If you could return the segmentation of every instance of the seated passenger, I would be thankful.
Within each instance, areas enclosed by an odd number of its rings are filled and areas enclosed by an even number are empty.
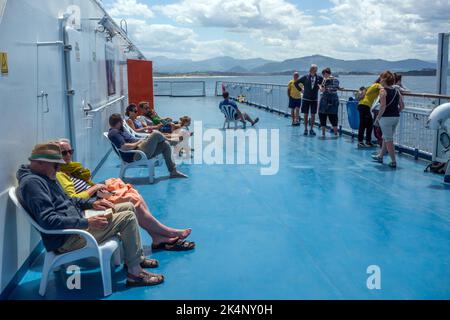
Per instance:
[[[64,163],[59,145],[54,143],[48,143],[35,146],[29,159],[31,164],[21,166],[17,173],[19,184],[17,195],[20,202],[37,223],[43,228],[49,230],[74,229],[86,230],[100,243],[104,242],[120,233],[123,245],[125,259],[128,269],[127,280],[126,284],[130,286],[144,286],[160,284],[165,280],[163,276],[147,272],[142,268],[154,267],[158,261],[144,258],[138,224],[136,220],[133,204],[125,203],[115,206],[109,201],[102,199],[97,200],[93,199],[86,200],[77,198],[71,200],[56,182],[56,174],[60,165]],[[41,234],[46,251],[53,251],[60,254],[82,248],[86,245],[85,239],[77,235],[61,235]],[[116,211],[109,220],[104,214],[85,219],[83,210],[89,209],[102,210],[113,207]]]
[[[252,120],[250,116],[246,113],[240,111],[237,105],[234,101],[230,100],[229,99],[229,93],[225,91],[223,94],[224,101],[221,102],[219,106],[219,107],[222,112],[222,107],[225,105],[229,105],[233,106],[236,111],[236,119],[234,120],[239,120],[243,123],[245,128],[246,122],[246,121],[250,122],[253,127],[259,120],[259,117],[254,120]]]
[[[138,103],[138,119],[148,126],[152,126],[154,125],[150,117],[147,117],[146,114],[150,111],[150,107],[148,102],[143,102],[145,101]]]
[[[187,229],[181,230],[168,227],[156,219],[151,213],[143,197],[130,184],[125,184],[122,180],[113,178],[106,181],[105,184],[96,184],[92,182],[92,178],[90,170],[85,168],[78,162],[72,162],[72,155],[74,151],[71,146],[70,141],[66,139],[61,139],[59,143],[65,164],[60,165],[60,170],[56,175],[59,183],[68,196],[72,198],[89,199],[105,199],[114,204],[126,202],[130,202],[135,206],[137,218],[140,226],[146,230],[152,238],[152,248],[170,250],[174,251],[189,250],[194,248],[195,243],[184,241],[191,233],[191,229]]]
[[[120,150],[126,151],[133,150],[139,150],[144,152],[149,159],[161,154],[163,155],[167,167],[170,174],[170,178],[187,178],[188,176],[178,171],[172,158],[169,140],[161,133],[157,131],[153,131],[147,138],[139,140],[133,137],[123,129],[123,120],[121,114],[112,114],[109,119],[109,123],[110,127],[108,137],[115,146]],[[128,153],[122,153],[121,155],[123,160],[127,162],[132,162],[140,158],[139,156]]]
[[[141,133],[151,133],[155,130],[162,132],[164,136],[168,139],[172,140],[177,143],[181,140],[180,136],[173,134],[170,128],[165,130],[164,126],[161,124],[154,126],[148,126],[145,121],[142,121],[142,118],[138,117],[138,113],[136,105],[132,104],[127,107],[126,111],[126,115],[128,118],[126,121],[129,127],[136,132]]]
[[[170,118],[166,118],[162,119],[155,111],[151,109],[148,102],[141,102],[139,105],[138,113],[142,115],[138,118],[149,126],[149,123],[160,128],[156,129],[163,133],[171,133],[178,129],[182,127],[179,122],[175,122]]]
[[[189,142],[191,135],[192,137],[194,133],[189,131],[189,127],[191,124],[191,118],[186,116],[180,118],[179,125],[180,128],[175,130],[174,133],[175,133],[181,137],[182,137],[182,142],[176,145],[174,150],[174,154],[178,157],[183,157],[183,154],[186,159],[193,157],[191,156],[194,156],[190,153],[194,150],[190,147]]]
[[[133,129],[135,132],[142,133],[150,133],[154,130],[159,130],[159,129],[164,126],[162,124],[156,125],[149,125],[145,120],[140,117],[138,117],[138,113],[137,106],[134,104],[130,104],[126,109],[125,113],[128,118],[126,121],[129,127]]]

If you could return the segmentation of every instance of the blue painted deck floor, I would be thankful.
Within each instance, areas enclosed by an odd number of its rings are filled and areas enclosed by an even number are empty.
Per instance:
[[[348,137],[328,141],[303,136],[303,127],[291,127],[289,119],[248,106],[242,106],[243,110],[261,118],[258,128],[280,128],[280,170],[276,176],[261,176],[257,165],[184,165],[179,168],[191,177],[187,180],[161,180],[154,185],[136,185],[147,200],[152,211],[162,222],[172,227],[193,227],[192,240],[197,241],[197,249],[187,253],[160,252],[153,255],[162,265],[156,270],[166,275],[166,282],[158,287],[126,289],[124,272],[119,268],[114,274],[114,293],[108,299],[397,299],[450,299],[450,190],[442,185],[442,177],[422,172],[426,163],[404,156],[399,159],[399,168],[394,172],[386,166],[371,162],[371,150],[358,150]],[[157,109],[160,114],[175,117],[187,114],[195,120],[203,120],[205,128],[220,128],[223,120],[217,106],[219,99],[211,98],[157,98]],[[66,275],[58,271],[52,276],[45,299],[102,299],[101,279],[97,269],[87,268],[82,272],[82,291],[70,291],[65,288]],[[15,299],[39,299],[38,291],[42,256],[28,272],[10,298]],[[118,159],[112,153],[96,177],[97,181],[118,175]],[[368,290],[366,268],[377,264],[381,269],[381,290]],[[166,167],[157,168],[157,176],[167,175]],[[150,244],[150,237],[142,230],[144,244]]]

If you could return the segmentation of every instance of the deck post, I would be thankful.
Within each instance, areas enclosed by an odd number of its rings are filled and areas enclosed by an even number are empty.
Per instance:
[[[450,33],[439,33],[438,47],[437,68],[437,94],[444,95],[447,93],[447,81],[448,71],[449,49],[449,41]],[[441,104],[440,98],[437,105]]]

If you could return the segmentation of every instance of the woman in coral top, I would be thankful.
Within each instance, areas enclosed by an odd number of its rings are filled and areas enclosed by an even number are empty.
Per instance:
[[[115,204],[126,202],[130,202],[134,204],[139,225],[147,231],[152,238],[152,249],[160,249],[172,251],[181,251],[193,249],[196,246],[194,242],[184,240],[190,235],[192,229],[177,229],[171,228],[163,224],[154,217],[150,211],[145,201],[138,191],[129,184],[125,184],[121,179],[113,178],[106,180],[104,184],[96,184],[90,179],[92,178],[90,170],[85,168],[79,162],[72,162],[72,156],[74,151],[71,146],[70,141],[62,138],[59,142],[65,164],[61,166],[60,170],[57,174],[57,178],[59,183],[69,197],[76,198],[82,198],[86,199],[94,197],[103,198]]]

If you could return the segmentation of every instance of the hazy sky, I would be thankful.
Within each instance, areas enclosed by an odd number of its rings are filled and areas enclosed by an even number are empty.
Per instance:
[[[320,54],[345,59],[378,58],[393,60],[412,58],[435,60],[437,55],[437,32],[450,32],[450,0],[330,0],[326,1],[310,0],[172,0],[103,0],[104,5],[115,19],[127,19],[130,36],[147,57],[162,55],[174,58],[188,58],[196,60],[226,55],[238,58],[252,58],[259,57],[276,60],[281,60],[315,54]]]

